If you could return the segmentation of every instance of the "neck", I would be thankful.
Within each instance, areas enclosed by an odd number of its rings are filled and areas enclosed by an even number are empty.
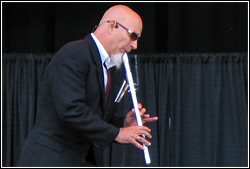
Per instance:
[[[100,42],[103,46],[105,50],[106,50],[109,55],[111,55],[110,50],[110,44],[112,44],[109,40],[109,39],[106,35],[105,33],[99,32],[101,31],[97,29],[94,33],[94,34],[96,37]]]

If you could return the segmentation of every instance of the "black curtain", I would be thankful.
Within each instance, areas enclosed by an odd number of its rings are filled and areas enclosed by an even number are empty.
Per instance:
[[[135,68],[137,64],[139,83],[139,87],[137,91],[139,101],[147,108],[147,112],[154,116],[159,116],[158,122],[147,124],[152,130],[153,137],[151,140],[152,144],[149,148],[152,162],[150,166],[177,166],[181,167],[210,166],[248,166],[248,58],[247,53],[200,53],[195,54],[181,53],[169,54],[142,54],[134,56],[137,60],[130,65]],[[19,158],[22,144],[33,124],[36,117],[36,103],[40,80],[46,67],[53,55],[49,53],[47,54],[3,54],[2,103],[2,166],[15,166]],[[146,166],[144,162],[143,151],[139,150],[131,145],[120,145],[114,142],[109,149],[105,150],[105,165],[118,166]],[[131,108],[130,95],[127,94],[121,104],[120,109],[125,112]]]
[[[17,163],[21,151],[21,147],[27,135],[34,123],[36,116],[37,98],[39,87],[39,83],[46,67],[50,61],[52,54],[18,54],[3,54],[2,63],[3,68],[2,69],[2,106],[3,104],[2,111],[2,162],[3,166],[13,166]]]
[[[247,56],[240,54],[225,54],[172,54],[144,55],[138,58],[141,97],[150,114],[159,116],[159,122],[151,124],[153,130],[155,141],[151,149],[153,161],[152,166],[247,166],[247,149],[248,151],[247,132],[248,120],[247,106],[248,102],[247,97],[248,93],[247,88]]]

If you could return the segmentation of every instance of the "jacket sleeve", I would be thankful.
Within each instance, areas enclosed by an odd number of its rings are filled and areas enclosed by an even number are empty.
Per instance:
[[[87,78],[89,72],[90,66],[95,66],[89,64],[91,63],[90,58],[86,57],[87,54],[83,51],[88,51],[88,49],[83,50],[77,48],[82,48],[82,46],[77,47],[77,45],[73,48],[69,45],[62,50],[58,52],[53,61],[53,67],[51,67],[50,74],[51,86],[52,96],[55,103],[56,110],[59,118],[65,125],[84,139],[94,142],[109,143],[113,141],[119,132],[119,128],[116,127],[106,122],[99,117],[88,105],[87,93],[86,88],[87,82]],[[101,101],[95,106],[101,106]]]

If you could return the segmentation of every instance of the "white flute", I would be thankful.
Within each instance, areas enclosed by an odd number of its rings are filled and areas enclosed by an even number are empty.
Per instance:
[[[127,53],[124,53],[122,57],[124,66],[125,68],[126,76],[127,80],[130,90],[132,100],[135,112],[135,116],[137,121],[137,125],[139,126],[143,126],[143,125],[139,109],[138,104],[136,93],[135,91],[133,79],[129,64],[129,62],[128,58]],[[144,144],[143,143],[144,149],[144,154],[145,162],[148,166],[151,162],[150,156],[149,154],[148,147]],[[142,136],[145,138],[145,135]]]

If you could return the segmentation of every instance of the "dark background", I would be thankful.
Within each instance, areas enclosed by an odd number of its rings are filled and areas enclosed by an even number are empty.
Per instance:
[[[194,53],[209,52],[246,52],[248,48],[247,40],[248,36],[248,2],[235,3],[229,2],[223,3],[219,2],[207,3],[203,2],[195,3],[185,2],[187,3],[169,3],[165,2],[157,3],[147,2],[119,3],[93,3],[95,2],[88,3],[84,2],[80,3],[61,3],[2,3],[3,15],[3,53],[40,53],[55,52],[67,42],[84,38],[99,22],[104,12],[110,7],[115,4],[126,4],[140,14],[144,22],[144,27],[142,37],[139,41],[138,50],[133,53],[157,53],[190,52]]]

